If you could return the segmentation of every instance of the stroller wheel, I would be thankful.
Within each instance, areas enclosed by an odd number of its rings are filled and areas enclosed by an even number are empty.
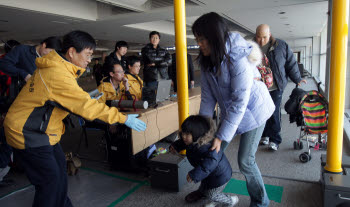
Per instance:
[[[299,142],[299,149],[303,149],[303,142]]]
[[[308,152],[303,152],[305,153],[300,154],[299,158],[302,163],[306,163],[311,160],[311,157]]]

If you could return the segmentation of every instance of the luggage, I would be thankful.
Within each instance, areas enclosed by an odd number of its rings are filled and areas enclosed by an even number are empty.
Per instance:
[[[189,171],[193,168],[189,162],[186,157],[183,157],[169,153],[161,154],[157,156],[149,161],[150,172],[149,173],[151,177],[151,187],[162,188],[178,192],[181,191],[187,182],[186,177]]]

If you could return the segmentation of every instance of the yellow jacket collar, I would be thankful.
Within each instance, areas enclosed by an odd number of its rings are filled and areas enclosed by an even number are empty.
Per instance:
[[[72,63],[66,60],[62,57],[54,50],[42,57],[36,59],[36,64],[38,68],[42,69],[49,68],[58,64],[62,64],[63,63],[66,67],[67,71],[71,73],[73,76],[77,78],[81,76],[85,71],[85,69],[75,65]]]

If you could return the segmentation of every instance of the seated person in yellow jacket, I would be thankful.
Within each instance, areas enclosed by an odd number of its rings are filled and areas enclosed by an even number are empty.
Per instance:
[[[136,99],[137,100],[141,100],[142,96],[143,81],[142,80],[138,75],[140,70],[141,64],[140,59],[136,56],[132,56],[128,57],[128,70],[126,73],[126,78],[128,79],[129,87],[129,93],[135,95]]]
[[[108,71],[109,76],[104,78],[101,82],[97,89],[98,89],[100,93],[103,92],[103,95],[97,100],[102,103],[106,103],[106,101],[116,100],[120,100],[122,96],[123,100],[128,99],[132,100],[129,90],[129,87],[128,80],[125,76],[124,71],[122,67],[118,62],[114,61],[111,62],[107,62],[103,65],[104,71]]]
[[[35,60],[37,68],[17,97],[10,108],[7,114],[4,122],[4,126],[7,143],[13,147],[15,155],[21,164],[29,180],[35,187],[35,194],[33,206],[57,207],[70,207],[73,205],[67,195],[67,181],[66,162],[64,154],[59,142],[65,130],[62,120],[70,113],[74,113],[88,120],[99,120],[109,124],[124,123],[129,127],[138,131],[142,131],[146,129],[146,124],[140,120],[136,118],[138,116],[132,114],[126,115],[121,113],[114,107],[109,108],[108,106],[93,99],[82,88],[78,86],[76,79],[85,71],[87,64],[91,62],[92,53],[96,46],[95,40],[90,34],[80,31],[72,31],[63,37],[62,55],[53,50],[48,54]]]

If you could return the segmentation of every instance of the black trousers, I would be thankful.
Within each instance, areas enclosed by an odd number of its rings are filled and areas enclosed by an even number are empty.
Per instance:
[[[16,155],[20,164],[23,168],[29,180],[35,187],[35,194],[34,201],[32,207],[71,207],[73,206],[70,200],[67,195],[67,190],[68,186],[67,182],[66,159],[60,144],[57,144],[53,146],[44,146],[33,148],[25,149],[23,150],[15,149],[14,152]]]

